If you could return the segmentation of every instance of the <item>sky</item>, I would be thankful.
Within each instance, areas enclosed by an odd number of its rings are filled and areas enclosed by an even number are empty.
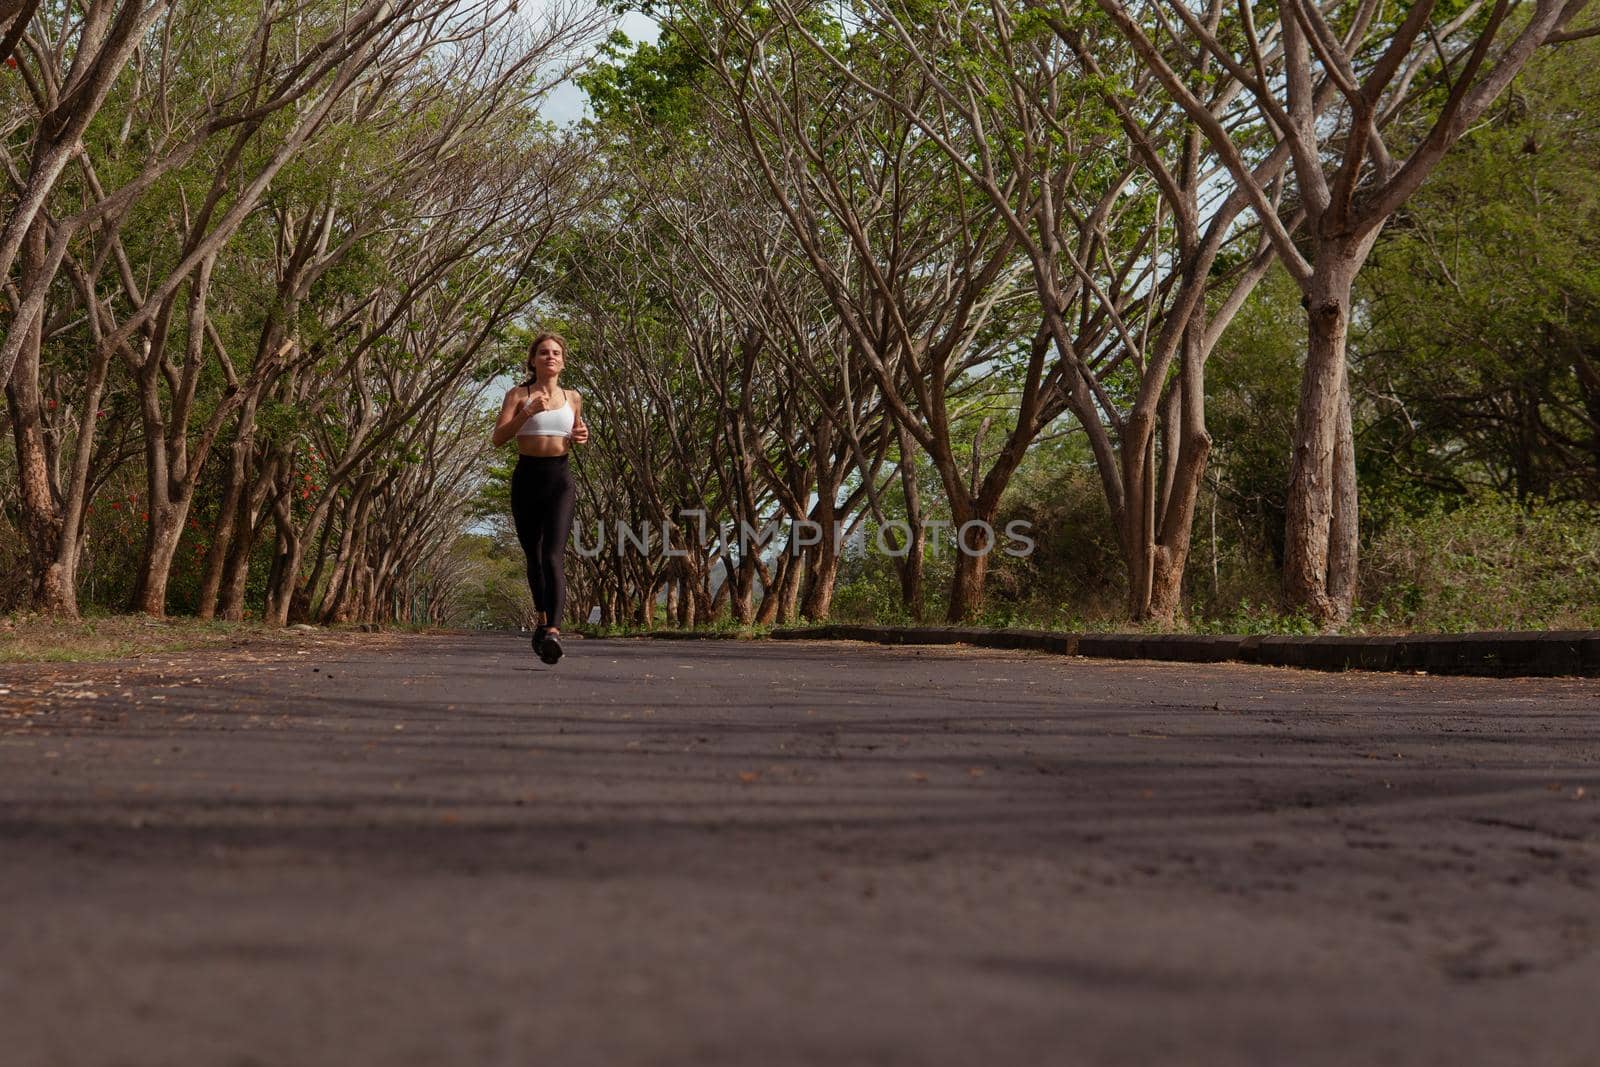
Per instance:
[[[549,96],[541,110],[543,115],[551,121],[564,125],[584,118],[587,102],[585,94],[571,81],[557,87]],[[658,32],[656,23],[647,16],[636,12],[629,12],[623,16],[619,28],[633,41],[655,41]]]

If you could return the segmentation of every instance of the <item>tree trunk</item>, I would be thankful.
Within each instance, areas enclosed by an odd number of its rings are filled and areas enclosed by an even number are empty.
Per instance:
[[[240,411],[235,439],[230,449],[229,464],[224,490],[211,540],[205,559],[197,609],[198,618],[209,619],[214,617],[223,580],[225,566],[237,526],[241,499],[244,494],[246,479],[246,466],[249,459],[258,394],[252,393],[245,401]]]
[[[1158,537],[1150,561],[1150,598],[1147,605],[1147,616],[1167,627],[1175,623],[1181,602],[1182,583],[1192,542],[1193,519],[1212,445],[1204,415],[1205,318],[1197,313],[1186,326],[1185,349],[1173,401],[1167,405],[1165,433],[1166,449],[1161,499],[1158,511],[1161,517]]]
[[[982,603],[988,560],[988,554],[969,556],[958,551],[951,587],[950,603],[947,612],[947,621],[953,623],[965,622],[977,613]]]
[[[689,546],[690,555],[689,560],[691,565],[693,598],[696,618],[694,625],[703,626],[712,624],[714,620],[713,599],[709,586],[709,569],[706,565],[698,547]]]
[[[826,622],[829,613],[839,565],[839,551],[835,544],[834,525],[838,517],[833,503],[838,488],[828,483],[826,463],[818,462],[818,500],[810,515],[811,520],[821,527],[821,540],[804,553],[808,561],[807,578],[800,604],[800,614],[811,622]],[[818,434],[825,443],[828,439],[826,434]]]
[[[309,608],[309,587],[299,578],[307,547],[314,542],[320,543],[333,497],[325,495],[307,519],[303,531],[293,529],[292,509],[289,503],[292,493],[286,489],[281,507],[275,510],[281,530],[287,527],[281,539],[286,547],[275,565],[273,579],[269,582],[266,606],[263,617],[264,624],[271,626],[282,626],[305,618]]]
[[[754,553],[746,552],[741,557],[729,580],[733,583],[730,595],[730,608],[733,617],[740,626],[750,626],[756,616],[753,595],[756,573]]]
[[[947,622],[958,623],[966,621],[978,613],[982,605],[989,555],[994,547],[992,541],[982,530],[974,529],[963,540],[961,531],[965,523],[978,520],[992,523],[992,513],[986,517],[970,513],[968,517],[955,522],[953,526],[955,561],[946,616]]]
[[[796,621],[796,607],[801,587],[801,582],[808,558],[804,553],[792,555],[788,560],[788,565],[779,584],[778,601],[775,622],[781,625]]]
[[[250,562],[256,542],[267,520],[262,511],[274,486],[277,458],[270,457],[266,460],[261,478],[240,498],[234,535],[223,570],[218,615],[225,620],[238,621],[243,618]]]
[[[189,497],[184,496],[176,500],[150,501],[142,572],[132,610],[158,618],[164,617],[167,586],[188,511]]]
[[[722,560],[723,577],[710,601],[710,618],[716,618],[720,616],[724,607],[730,605],[734,581],[731,568],[727,564],[725,555]],[[711,573],[715,572],[715,563]]]
[[[16,452],[21,523],[29,561],[31,607],[35,610],[74,619],[79,616],[75,590],[58,557],[65,525],[51,473],[39,386],[43,315],[38,315],[26,329],[6,391]],[[26,280],[45,268],[45,236],[42,224],[36,223],[26,233],[20,255],[21,275]]]
[[[905,557],[898,560],[902,603],[913,620],[920,623],[925,619],[926,601],[924,586],[925,548],[925,532],[919,524],[911,525],[911,537]]]
[[[1347,366],[1342,384],[1333,471],[1333,491],[1334,505],[1330,528],[1328,597],[1336,619],[1346,621],[1352,613],[1358,581],[1359,537],[1358,487],[1354,452],[1352,407]]]
[[[1148,421],[1130,417],[1124,427],[1120,453],[1125,504],[1118,530],[1118,534],[1128,578],[1127,613],[1134,622],[1147,621],[1153,588],[1154,520],[1156,487],[1153,426]]]
[[[920,623],[924,618],[926,610],[924,584],[926,533],[923,523],[923,512],[916,476],[916,444],[904,426],[897,423],[899,455],[899,469],[907,522],[910,532],[908,549],[904,557],[896,557],[901,587],[902,603],[913,619]]]
[[[366,552],[367,523],[372,496],[369,491],[372,475],[362,477],[352,489],[342,516],[340,542],[335,554],[335,565],[326,590],[320,616],[324,624],[350,622],[359,612],[357,605],[359,594],[356,579]]]
[[[652,581],[645,583],[636,621],[647,629],[655,628],[656,598],[661,587],[659,583]]]
[[[287,624],[305,540],[295,526],[288,492],[286,488],[274,505],[273,513],[276,529],[276,549],[268,578],[266,599],[263,610],[263,624],[280,627]]]
[[[997,507],[990,501],[968,500],[952,500],[952,535],[954,543],[955,565],[952,576],[946,619],[953,624],[966,621],[981,610],[989,557],[995,546],[990,536]],[[971,528],[964,538],[961,531],[970,523],[987,523],[987,528]]]
[[[835,590],[840,558],[840,554],[833,547],[831,528],[824,532],[824,541],[813,548],[805,593],[801,603],[801,613],[807,620],[818,623],[826,622],[830,614],[832,597]]]
[[[36,375],[37,347],[30,341],[22,347],[11,386],[7,388],[17,455],[20,516],[29,561],[31,609],[76,620],[79,615],[76,593],[58,556],[65,528],[51,488],[36,394],[30,387]]]
[[[1331,566],[1353,567],[1356,559],[1346,544],[1330,557],[1336,510],[1355,507],[1354,485],[1336,487],[1337,451],[1345,411],[1346,352],[1353,281],[1375,236],[1359,241],[1323,242],[1305,293],[1309,314],[1309,344],[1293,441],[1285,529],[1284,592],[1288,607],[1305,611],[1317,624],[1330,628],[1347,619],[1351,606],[1330,593]],[[1356,521],[1355,515],[1338,516],[1341,538],[1349,538]],[[1342,574],[1335,585],[1339,591],[1353,589],[1354,575]],[[1346,462],[1353,474],[1353,448]]]
[[[789,554],[779,554],[772,573],[763,572],[766,576],[763,580],[762,597],[755,616],[755,622],[759,625],[772,625],[777,621],[781,602],[781,590],[785,584],[790,563]]]
[[[135,373],[145,446],[147,510],[145,548],[129,609],[158,618],[164,617],[167,581],[187,510],[187,494],[176,483],[184,474],[181,444],[175,456],[167,440],[167,423],[162,406],[162,374],[172,315],[177,299],[176,289],[165,300],[151,322],[144,348],[144,360]],[[180,438],[188,428],[179,425],[175,431]]]

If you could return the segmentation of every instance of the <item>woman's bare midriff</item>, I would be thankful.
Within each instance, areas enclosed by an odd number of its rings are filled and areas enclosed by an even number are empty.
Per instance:
[[[517,438],[518,451],[520,455],[536,457],[548,457],[562,455],[568,453],[568,441],[567,437],[528,435]]]

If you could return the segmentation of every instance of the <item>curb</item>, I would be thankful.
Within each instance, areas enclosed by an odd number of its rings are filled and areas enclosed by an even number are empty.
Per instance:
[[[1311,636],[1083,634],[953,627],[881,627],[831,624],[773,630],[773,639],[849,640],[898,645],[966,644],[979,647],[1030,650],[1098,658],[1206,663],[1232,662],[1327,671],[1380,671],[1508,677],[1600,677],[1600,631],[1499,632],[1389,636]]]

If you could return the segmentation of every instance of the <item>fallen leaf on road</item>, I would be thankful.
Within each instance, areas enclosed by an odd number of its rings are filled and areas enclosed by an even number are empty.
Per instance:
[[[760,772],[750,771],[742,771],[737,773],[739,781],[745,784],[751,784],[757,781],[760,776]]]

